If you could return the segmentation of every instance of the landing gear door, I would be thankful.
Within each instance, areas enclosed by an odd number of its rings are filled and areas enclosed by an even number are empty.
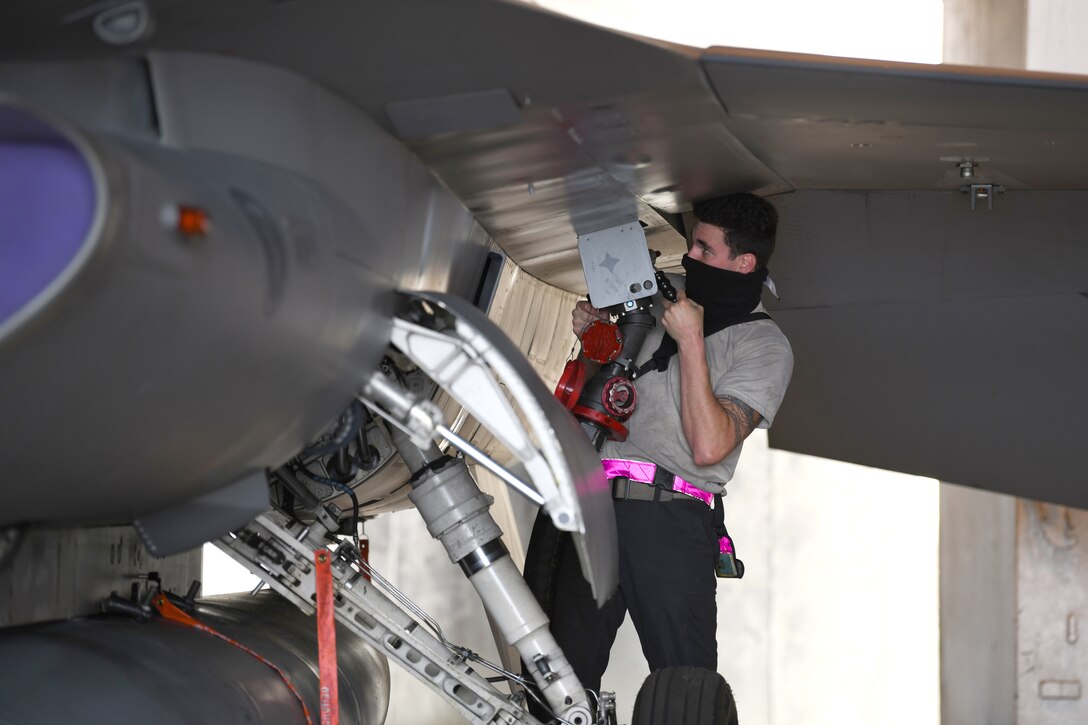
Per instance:
[[[618,561],[615,521],[610,491],[599,458],[580,426],[552,395],[520,351],[499,328],[470,303],[455,296],[433,292],[401,292],[402,308],[394,323],[392,342],[509,449],[530,477],[526,483],[558,529],[571,532],[586,577],[599,604],[605,602],[618,584]],[[514,399],[521,417],[514,412],[508,399]]]

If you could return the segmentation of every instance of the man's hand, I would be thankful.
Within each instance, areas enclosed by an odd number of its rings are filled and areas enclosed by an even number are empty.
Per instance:
[[[609,321],[610,318],[608,313],[591,305],[588,301],[583,300],[578,302],[572,313],[572,328],[575,335],[580,339],[586,328],[594,321],[598,320]]]
[[[704,310],[702,306],[688,298],[684,290],[678,290],[677,295],[677,302],[673,303],[663,299],[664,311],[661,322],[666,332],[679,344],[703,339],[703,328]]]

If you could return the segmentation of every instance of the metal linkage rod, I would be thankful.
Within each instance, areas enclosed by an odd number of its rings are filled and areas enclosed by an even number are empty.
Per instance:
[[[491,497],[482,493],[461,459],[454,459],[440,469],[425,468],[415,481],[409,497],[424,520],[430,533],[444,545],[451,561],[462,567],[502,636],[532,668],[531,673],[549,707],[562,721],[571,725],[589,725],[593,722],[586,692],[548,628],[548,619],[501,542],[501,531],[490,514]],[[405,451],[410,457],[439,460],[439,451],[432,445],[427,451]],[[414,444],[405,436],[395,436],[394,445],[406,448]]]
[[[435,429],[446,440],[500,478],[505,481],[537,505],[543,505],[545,500],[536,490],[504,468],[466,440],[455,433],[444,425],[440,425]]]
[[[401,605],[362,577],[362,573],[343,557],[337,557],[332,567],[337,621],[403,667],[449,702],[467,721],[476,725],[540,725],[512,696],[505,696],[459,657],[452,657],[446,644],[422,627]],[[244,528],[216,542],[217,546],[306,613],[313,614],[315,589],[312,554],[321,543],[308,537],[305,527],[276,512],[262,515]]]

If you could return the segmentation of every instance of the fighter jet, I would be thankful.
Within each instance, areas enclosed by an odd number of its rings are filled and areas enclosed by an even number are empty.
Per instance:
[[[0,716],[15,722],[95,719],[308,721],[329,711],[330,680],[319,678],[311,612],[321,609],[339,621],[340,718],[380,723],[388,697],[387,658],[426,682],[471,723],[608,722],[608,699],[585,693],[547,630],[546,615],[512,563],[466,463],[485,468],[543,509],[556,528],[574,535],[587,579],[602,602],[617,584],[611,500],[590,441],[513,342],[487,316],[504,271],[513,269],[573,296],[587,291],[577,240],[603,230],[630,229],[658,252],[662,269],[679,263],[692,201],[743,190],[771,197],[783,219],[773,275],[783,299],[768,306],[794,345],[798,371],[770,441],[776,447],[946,479],[1070,505],[1088,506],[1077,463],[1085,385],[1088,252],[1079,239],[1088,175],[1086,79],[1074,76],[848,60],[721,48],[695,49],[615,33],[517,2],[96,1],[8,2],[0,10],[0,390],[3,562],[9,628],[0,634]],[[477,660],[369,566],[357,535],[359,519],[414,505],[472,583],[527,673]],[[89,597],[28,609],[18,543],[41,530],[76,531],[123,562],[132,590],[117,592],[119,572],[82,571],[77,560],[36,561],[34,576],[52,586],[78,578],[108,615],[88,617]],[[206,604],[156,570],[158,560],[212,541],[264,579],[279,596]],[[512,695],[481,674],[489,665],[516,685]],[[132,526],[134,537],[113,541],[120,526]]]

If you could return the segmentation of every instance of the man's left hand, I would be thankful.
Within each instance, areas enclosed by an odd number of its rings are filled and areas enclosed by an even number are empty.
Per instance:
[[[663,300],[665,310],[662,319],[662,324],[666,332],[679,344],[692,340],[701,340],[703,336],[703,328],[704,310],[702,306],[688,298],[684,290],[679,290],[677,294],[677,302],[672,303],[667,300]]]

